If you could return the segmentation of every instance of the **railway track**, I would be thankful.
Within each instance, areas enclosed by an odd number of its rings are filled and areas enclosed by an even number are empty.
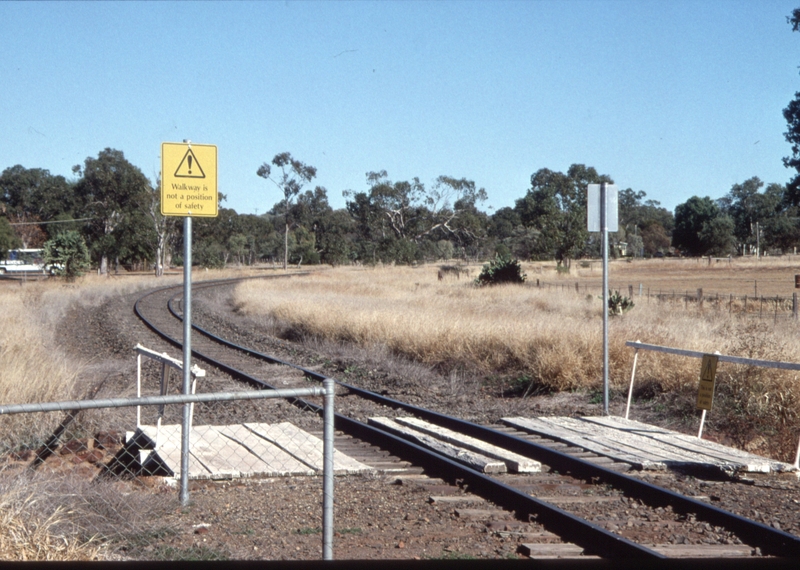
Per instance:
[[[336,392],[348,396],[337,401],[335,448],[380,470],[396,473],[399,482],[430,489],[430,501],[452,505],[458,515],[486,520],[488,529],[520,541],[519,552],[535,558],[590,556],[615,559],[722,558],[739,558],[759,555],[774,557],[800,557],[799,537],[710,505],[707,500],[685,496],[627,475],[628,465],[570,446],[499,425],[479,425],[380,395],[339,381]],[[486,441],[542,463],[541,473],[488,475],[379,427],[356,419],[347,411],[354,399],[359,401],[358,416],[372,405],[374,416],[412,416],[471,437]],[[319,372],[220,338],[213,332],[193,325],[193,356],[258,389],[282,387],[325,378]],[[181,347],[182,329],[179,287],[170,287],[147,293],[136,302],[135,313],[152,331],[177,347]],[[310,417],[321,412],[318,403],[297,401],[301,414]],[[230,281],[194,284],[193,295],[198,295]]]

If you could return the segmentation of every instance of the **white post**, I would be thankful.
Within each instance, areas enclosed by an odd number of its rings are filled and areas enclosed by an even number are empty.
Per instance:
[[[632,369],[631,378],[628,395],[625,419],[629,419],[629,414],[631,403],[635,376],[639,349],[637,348],[635,351]],[[636,343],[641,342],[637,340]]]
[[[137,354],[137,398],[141,398],[141,354]],[[136,424],[137,428],[141,427],[141,407],[137,405],[137,419]]]
[[[697,437],[700,439],[702,438],[704,423],[706,416],[706,410],[704,409],[703,408],[702,412],[700,425],[698,435]]]

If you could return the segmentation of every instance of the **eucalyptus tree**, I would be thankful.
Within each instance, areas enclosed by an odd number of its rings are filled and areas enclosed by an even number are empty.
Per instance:
[[[19,245],[19,239],[15,234],[10,224],[5,216],[0,216],[0,259],[5,259],[8,250],[15,248]]]
[[[139,168],[130,163],[124,156],[123,151],[107,148],[98,154],[97,158],[87,157],[83,166],[79,165],[73,167],[73,172],[81,176],[75,187],[76,194],[82,205],[83,210],[91,219],[86,226],[86,233],[90,240],[90,247],[99,260],[100,274],[107,274],[109,257],[114,256],[117,260],[123,251],[120,230],[127,218],[139,212],[140,204],[152,190],[151,184]]]
[[[302,256],[305,262],[321,262],[336,265],[345,263],[349,260],[353,249],[352,234],[355,228],[354,222],[345,210],[334,210],[328,202],[327,189],[318,185],[313,191],[309,190],[298,195],[296,202],[291,211],[290,216],[293,222],[311,232],[313,236],[314,252],[308,251],[309,238],[297,239],[295,249],[305,244],[304,251],[291,252],[294,257]]]
[[[675,247],[692,256],[700,256],[709,254],[724,255],[730,254],[735,245],[734,230],[735,225],[733,219],[722,211],[716,202],[710,198],[693,196],[686,202],[677,206],[675,213],[675,227],[672,238],[672,242]]]
[[[556,260],[558,266],[569,267],[572,260],[581,255],[586,249],[589,237],[586,220],[586,193],[588,184],[614,183],[610,176],[598,174],[595,168],[579,164],[572,164],[566,174],[543,168],[531,175],[531,187],[523,198],[516,201],[515,208],[524,226],[538,233],[532,254],[537,257]]]
[[[789,203],[796,206],[800,204],[800,92],[796,92],[794,98],[784,110],[783,113],[784,117],[787,122],[788,129],[784,134],[787,141],[791,146],[791,156],[783,158],[783,162],[785,167],[794,169],[797,173],[793,177],[791,181],[787,184],[787,198]],[[800,31],[800,8],[793,10],[791,16],[787,17],[787,21],[792,27],[792,31]]]
[[[765,226],[781,212],[784,193],[784,188],[779,184],[769,184],[763,193],[759,190],[765,185],[758,177],[753,177],[740,184],[734,184],[729,193],[717,201],[722,211],[733,219],[734,225],[734,234],[743,254],[749,249],[754,250],[762,247],[761,238]]]
[[[40,223],[73,218],[77,205],[73,184],[60,175],[53,175],[47,170],[39,168],[25,168],[19,164],[4,170],[0,176],[0,201],[5,207],[5,212],[11,222],[17,224],[15,232],[21,239],[26,247],[40,247],[46,239],[62,229],[58,224],[48,224]]]
[[[284,254],[283,269],[287,269],[289,253],[289,231],[290,227],[289,216],[291,205],[306,183],[310,182],[316,175],[317,169],[293,158],[289,152],[285,152],[275,155],[272,160],[272,165],[280,169],[280,174],[277,179],[272,176],[272,169],[269,163],[264,163],[257,169],[257,175],[274,183],[283,192],[284,226]]]
[[[476,210],[476,203],[486,200],[486,190],[476,187],[474,181],[448,176],[439,176],[429,189],[416,177],[408,181],[390,181],[385,170],[375,172],[367,172],[366,177],[369,188],[367,192],[345,191],[346,206],[356,225],[359,237],[360,255],[374,262],[379,260],[406,263],[414,262],[425,251],[420,247],[427,241],[452,240],[463,247],[485,237],[485,218]]]

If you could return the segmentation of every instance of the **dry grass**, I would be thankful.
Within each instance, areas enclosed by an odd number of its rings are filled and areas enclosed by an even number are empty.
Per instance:
[[[80,363],[73,362],[58,350],[54,336],[53,319],[56,315],[49,313],[53,290],[44,283],[32,283],[22,287],[6,287],[0,290],[0,312],[3,316],[3,326],[0,330],[0,402],[5,404],[55,401],[66,399],[70,396],[81,371]],[[34,440],[40,440],[54,427],[32,414],[1,417],[0,426],[5,446],[11,447]],[[53,313],[61,313],[57,308]]]
[[[508,285],[479,289],[464,281],[438,281],[432,268],[382,268],[365,270],[339,269],[292,281],[247,281],[237,288],[237,303],[243,313],[268,315],[292,328],[296,333],[359,345],[379,344],[409,358],[443,370],[462,368],[490,373],[525,375],[556,391],[587,387],[601,374],[602,328],[602,302],[594,296],[576,295],[572,289],[567,294],[531,286]],[[663,311],[640,307],[621,318],[613,319],[610,329],[611,357],[617,381],[624,383],[632,351],[624,346],[627,339],[705,351],[726,351],[719,338],[732,324],[727,320],[715,320],[683,311]],[[662,378],[665,390],[683,381],[673,365],[671,376]]]
[[[42,496],[26,484],[18,484],[13,479],[10,484],[5,484],[0,492],[0,559],[7,561],[55,561],[100,560],[101,547],[91,540],[82,541],[74,536],[61,533],[58,528],[68,514],[62,508],[48,509],[48,505],[41,505]]]
[[[5,281],[0,288],[0,312],[3,316],[3,325],[0,329],[0,403],[9,404],[57,401],[83,397],[76,389],[86,364],[69,357],[58,345],[57,332],[60,321],[74,303],[97,306],[112,295],[119,295],[146,287],[176,282],[175,278],[157,281],[153,278],[122,278],[112,279],[88,276],[74,283],[67,284],[59,280],[22,283]],[[0,418],[0,433],[3,437],[3,447],[11,448],[21,445],[32,445],[49,435],[60,420],[56,415],[25,414]]]
[[[70,283],[55,279],[26,282],[7,280],[0,281],[0,314],[3,320],[0,329],[0,404],[13,404],[57,401],[83,397],[78,388],[81,374],[87,363],[70,358],[58,345],[56,334],[60,322],[72,305],[97,307],[111,297],[132,293],[140,290],[178,284],[182,283],[182,273],[175,273],[158,279],[149,274],[102,277],[90,274]],[[52,432],[60,419],[54,415],[26,415],[0,417],[0,432],[3,448],[34,445]],[[245,269],[222,271],[194,271],[193,281],[254,275],[265,273]]]
[[[505,378],[508,383],[552,391],[598,390],[602,383],[602,303],[596,295],[576,294],[574,286],[564,292],[535,287],[535,275],[549,275],[550,268],[542,264],[527,267],[528,285],[478,288],[463,280],[437,280],[435,267],[390,267],[370,269],[341,268],[290,281],[250,281],[238,286],[235,302],[243,313],[271,320],[288,336],[304,336],[363,346],[375,345],[448,374],[460,371]],[[643,304],[640,300],[630,313],[610,320],[610,382],[613,391],[626,392],[634,352],[624,344],[629,340],[693,350],[800,363],[800,343],[795,342],[798,332],[794,322],[787,320],[776,323],[729,316],[726,312],[692,310],[660,303]],[[799,427],[800,387],[796,373],[736,366],[720,366],[715,421],[726,426],[740,445],[751,443],[753,432],[770,433],[771,438],[783,441],[781,453],[787,453]],[[639,359],[636,394],[639,399],[670,398],[681,407],[677,414],[692,418],[699,371],[699,360],[646,352]],[[788,266],[776,269],[786,274],[794,269]],[[733,268],[728,275],[732,280],[740,269]],[[665,278],[657,273],[652,281]],[[646,272],[647,264],[637,270]]]

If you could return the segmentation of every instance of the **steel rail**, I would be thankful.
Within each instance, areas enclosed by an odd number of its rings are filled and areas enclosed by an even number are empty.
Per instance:
[[[509,434],[390,398],[337,380],[339,385],[360,396],[382,404],[405,410],[431,422],[489,442],[543,462],[563,473],[587,480],[597,480],[607,483],[652,506],[670,507],[681,514],[692,514],[701,519],[734,532],[744,541],[759,546],[765,555],[800,557],[800,537],[788,533],[683,495],[622,474],[615,471]],[[336,414],[337,427],[348,427],[351,433],[372,442],[390,442],[403,445],[413,456],[425,457],[446,474],[448,469],[458,469],[459,477],[486,498],[519,513],[521,502],[530,505],[530,516],[545,513],[555,518],[549,521],[543,518],[539,522],[554,529],[558,534],[563,526],[590,523],[500,483],[490,477],[395,436],[342,415]],[[578,533],[574,541],[568,527],[561,535],[591,552],[607,557],[626,556],[640,556],[664,558],[661,554],[626,540],[597,526],[600,533]],[[198,332],[220,344],[272,363],[285,365],[303,372],[305,376],[322,381],[326,376],[303,367],[228,341],[198,326],[192,325]],[[272,388],[268,384],[198,353],[197,357],[251,384]],[[170,300],[167,306],[174,317],[180,319]],[[563,524],[562,514],[575,519]],[[621,551],[636,546],[632,552],[622,555]],[[178,346],[178,342],[159,332],[163,336]],[[307,404],[319,412],[319,406]]]
[[[392,449],[402,449],[401,456],[425,466],[427,470],[447,481],[467,486],[469,490],[515,513],[518,518],[528,521],[535,520],[564,539],[580,546],[588,553],[606,558],[651,560],[668,558],[662,554],[611,532],[548,503],[530,496],[477,471],[416,444],[338,413],[335,413],[335,428],[375,445],[382,445]],[[253,357],[289,366],[302,371],[308,377],[319,380],[328,379],[324,376],[309,370],[231,343],[193,324],[198,332],[223,345]],[[193,355],[238,379],[263,389],[275,389],[270,385],[213,358],[193,350]],[[134,306],[134,312],[152,331],[176,346],[181,345],[143,315],[138,303],[149,295],[164,292],[164,288],[139,298]],[[323,412],[320,406],[297,398],[294,402],[319,414]],[[174,297],[167,302],[170,313],[177,319],[181,318],[173,306]],[[343,387],[349,386],[337,381]]]

